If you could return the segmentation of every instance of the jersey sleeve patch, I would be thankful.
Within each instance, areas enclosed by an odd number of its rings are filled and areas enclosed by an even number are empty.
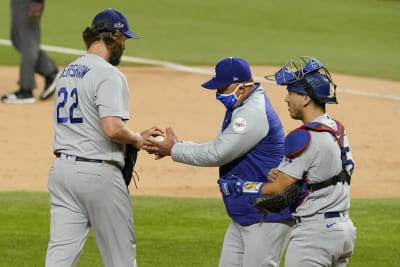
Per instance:
[[[288,134],[285,140],[285,156],[288,158],[293,158],[295,157],[306,149],[310,143],[311,137],[310,133],[306,130],[302,129],[297,129]]]
[[[245,130],[247,126],[247,122],[246,119],[239,117],[235,119],[233,123],[233,127],[232,125],[234,131],[239,133],[240,132],[241,132]]]

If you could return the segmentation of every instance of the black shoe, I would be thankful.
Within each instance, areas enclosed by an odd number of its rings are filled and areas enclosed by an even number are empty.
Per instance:
[[[58,72],[54,72],[56,73],[51,74],[46,77],[45,78],[45,86],[42,93],[41,94],[40,99],[43,100],[44,100],[50,97],[55,91],[56,87],[56,83],[58,76]]]
[[[24,90],[20,89],[14,93],[12,93],[5,95],[1,97],[2,102],[6,103],[21,104],[27,104],[25,103],[31,104],[35,103],[36,100],[33,95],[32,90]]]

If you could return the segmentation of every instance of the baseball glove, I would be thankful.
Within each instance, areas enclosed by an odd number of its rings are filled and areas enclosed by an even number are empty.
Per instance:
[[[296,183],[286,188],[286,190],[278,194],[271,195],[267,195],[259,198],[255,198],[253,202],[254,207],[264,213],[270,213],[268,212],[278,213],[282,210],[288,207],[294,207],[297,203],[297,199],[301,190],[300,184]]]
[[[128,187],[132,179],[134,171],[134,167],[136,163],[137,159],[138,151],[135,147],[129,144],[126,144],[125,159],[125,165],[123,169],[120,171],[122,171],[122,175],[126,184]],[[135,184],[136,186],[136,182],[135,180]]]

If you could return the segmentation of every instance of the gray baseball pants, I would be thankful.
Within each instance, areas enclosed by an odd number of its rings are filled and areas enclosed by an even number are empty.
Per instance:
[[[248,226],[242,226],[232,220],[228,228],[225,236],[220,259],[219,267],[278,267],[283,253],[286,247],[293,223],[289,222],[283,222],[275,223],[267,222],[259,223]]]
[[[131,200],[119,167],[106,163],[97,163],[74,161],[57,157],[50,169],[48,187],[50,194],[50,210],[51,214],[50,235],[46,258],[46,267],[69,267],[76,266],[83,249],[90,228],[92,228],[105,267],[136,267],[136,241],[133,226],[133,216]]]
[[[323,218],[323,214],[318,214],[315,216],[305,219],[301,222],[295,225],[291,234],[285,260],[285,267],[346,267],[353,252],[356,238],[356,230],[347,212],[342,214],[337,218],[331,218],[327,219]]]

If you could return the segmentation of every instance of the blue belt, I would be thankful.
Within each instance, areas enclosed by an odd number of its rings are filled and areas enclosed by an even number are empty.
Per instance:
[[[341,212],[328,212],[324,213],[324,218],[328,219],[329,218],[333,218],[340,217]]]

